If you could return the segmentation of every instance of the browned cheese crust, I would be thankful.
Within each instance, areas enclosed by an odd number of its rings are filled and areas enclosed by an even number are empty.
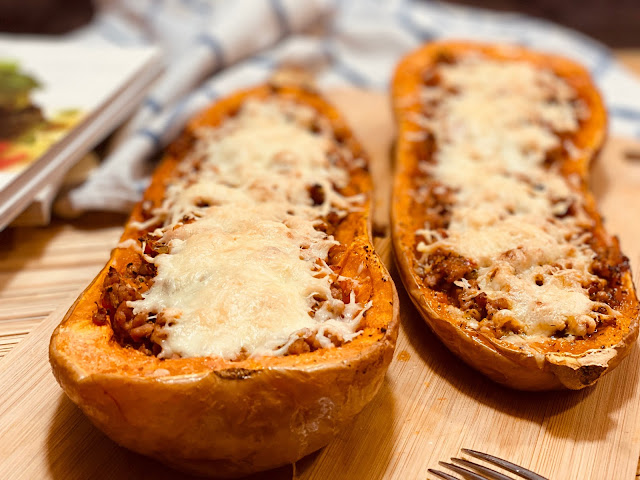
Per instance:
[[[152,277],[154,273],[140,268],[140,254],[125,242],[130,239],[137,240],[143,233],[132,222],[143,221],[150,204],[160,206],[166,185],[194,144],[194,131],[204,126],[214,127],[237,113],[246,100],[272,98],[285,99],[311,108],[330,123],[336,142],[347,147],[356,159],[368,158],[338,112],[310,88],[266,85],[237,93],[222,100],[192,120],[183,133],[168,149],[141,203],[135,207],[121,239],[121,246],[114,249],[109,262],[77,300],[51,338],[50,359],[54,375],[66,393],[98,427],[119,444],[188,472],[225,477],[238,476],[291,463],[323,446],[370,401],[379,389],[392,357],[398,330],[398,310],[397,293],[387,270],[373,250],[370,233],[371,181],[365,161],[344,166],[349,170],[349,184],[340,191],[343,195],[365,194],[364,208],[350,212],[332,227],[333,235],[341,243],[331,250],[328,263],[337,274],[357,281],[356,300],[362,304],[372,302],[359,326],[361,333],[352,340],[334,348],[300,349],[284,356],[242,357],[233,360],[211,357],[159,359],[148,336],[130,326],[114,335],[115,313],[105,308],[110,273],[133,282],[139,276]]]
[[[392,232],[394,248],[402,279],[416,307],[431,328],[447,347],[471,366],[501,384],[522,390],[579,389],[590,385],[617,365],[628,354],[638,335],[638,303],[627,258],[621,254],[617,238],[606,233],[588,185],[589,164],[601,148],[606,132],[606,113],[600,96],[586,71],[580,65],[561,57],[533,52],[523,48],[452,41],[428,44],[405,57],[397,67],[392,87],[393,103],[398,129],[392,211]],[[448,306],[456,304],[456,287],[453,282],[471,274],[475,266],[463,259],[450,254],[431,255],[427,271],[419,260],[417,231],[427,224],[433,229],[446,228],[448,192],[441,188],[431,189],[425,198],[419,199],[412,193],[421,187],[425,190],[425,178],[419,167],[420,163],[431,162],[438,145],[429,134],[424,141],[412,141],[412,136],[424,135],[425,131],[415,120],[415,116],[426,113],[420,90],[433,80],[433,72],[440,64],[453,64],[470,55],[502,62],[519,61],[550,71],[569,85],[591,114],[580,120],[578,129],[567,137],[581,154],[572,156],[562,149],[551,153],[547,158],[566,178],[572,177],[577,190],[584,199],[584,209],[593,222],[589,243],[597,255],[591,267],[591,272],[599,276],[604,287],[592,286],[591,300],[603,298],[621,314],[613,321],[599,324],[595,332],[582,336],[552,335],[542,342],[538,337],[524,349],[503,340],[500,331],[476,328]],[[480,302],[481,321],[502,305],[486,305],[476,299],[476,308]],[[434,215],[435,207],[442,206],[440,215]]]

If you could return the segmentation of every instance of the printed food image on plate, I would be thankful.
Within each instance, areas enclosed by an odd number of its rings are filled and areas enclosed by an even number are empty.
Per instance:
[[[56,111],[51,115],[47,115],[42,107],[33,101],[32,94],[34,90],[47,88],[42,80],[21,68],[19,62],[11,59],[0,59],[0,171],[7,172],[17,172],[23,170],[70,130],[79,120],[83,116],[78,108],[70,108]]]

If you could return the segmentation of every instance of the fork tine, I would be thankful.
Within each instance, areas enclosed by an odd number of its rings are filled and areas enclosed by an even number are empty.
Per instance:
[[[432,469],[428,469],[428,473],[429,472],[443,479],[448,480],[459,480],[459,479],[451,475],[441,471]]]
[[[507,476],[502,473],[492,469],[480,464],[469,461],[465,459],[455,458],[450,459],[455,463],[463,465],[477,471],[485,476],[489,480],[513,480],[513,478]]]
[[[498,466],[527,480],[548,480],[548,478],[542,476],[525,468],[492,455],[470,449],[462,448],[461,451],[473,457],[481,459]]]
[[[487,478],[475,472],[447,462],[440,461],[439,463],[440,465],[450,469],[461,475],[468,480],[488,480]],[[512,480],[511,478],[506,480]]]

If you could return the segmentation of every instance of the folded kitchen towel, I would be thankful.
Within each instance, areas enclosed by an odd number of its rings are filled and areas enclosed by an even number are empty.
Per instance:
[[[321,0],[236,0],[232,2],[201,0],[140,0],[136,2],[105,0],[98,2],[99,13],[90,25],[72,34],[73,40],[122,45],[158,44],[163,47],[166,57],[166,71],[149,93],[138,112],[123,129],[112,152],[83,185],[67,193],[59,204],[66,215],[93,210],[128,211],[139,198],[148,181],[150,157],[177,135],[189,117],[221,96],[234,90],[264,81],[280,66],[297,66],[312,72],[318,85],[323,88],[346,85],[382,90],[387,88],[396,63],[404,54],[426,41],[443,38],[471,39],[519,44],[573,58],[587,67],[603,93],[610,115],[610,130],[615,134],[640,138],[640,82],[613,58],[610,51],[599,43],[581,34],[548,22],[513,13],[503,13],[417,0],[359,0],[343,1]]]

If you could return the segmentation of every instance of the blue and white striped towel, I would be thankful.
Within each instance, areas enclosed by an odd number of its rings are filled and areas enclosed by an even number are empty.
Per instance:
[[[350,1],[322,0],[236,0],[232,2],[201,0],[140,0],[136,2],[103,0],[98,14],[91,25],[73,34],[73,40],[97,43],[110,43],[123,46],[155,43],[163,47],[166,54],[167,69],[128,126],[115,150],[85,184],[69,193],[64,202],[69,211],[104,210],[127,211],[139,197],[147,182],[148,158],[177,134],[189,117],[219,97],[239,88],[264,81],[278,65],[291,64],[311,69],[321,87],[346,85],[383,90],[387,88],[395,64],[404,54],[427,41],[440,38],[460,38],[515,43],[571,57],[588,67],[603,93],[610,113],[612,134],[640,137],[640,82],[613,59],[610,52],[601,44],[574,31],[520,14],[502,13],[416,0],[354,0]]]

